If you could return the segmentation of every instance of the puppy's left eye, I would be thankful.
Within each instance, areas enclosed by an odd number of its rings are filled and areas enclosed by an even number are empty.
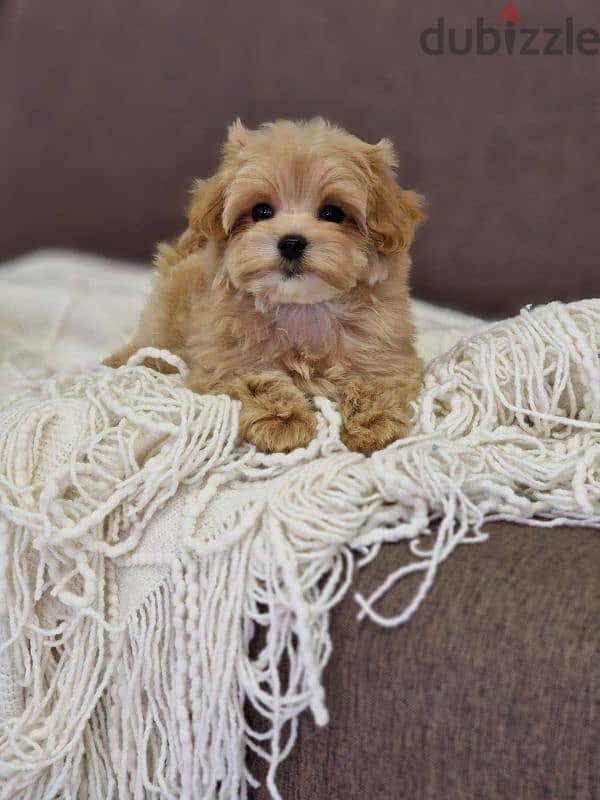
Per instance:
[[[327,204],[321,208],[318,215],[320,220],[341,224],[345,218],[345,213],[341,208],[335,205]]]
[[[269,219],[273,217],[274,213],[273,208],[269,204],[265,203],[259,203],[253,207],[251,213],[252,219],[256,222]]]

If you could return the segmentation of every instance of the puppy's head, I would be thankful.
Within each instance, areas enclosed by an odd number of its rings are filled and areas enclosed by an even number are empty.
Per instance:
[[[218,247],[219,263],[216,280],[229,282],[234,288],[254,296],[259,304],[310,303],[331,300],[361,284],[371,285],[385,279],[394,268],[406,268],[409,260],[396,257],[407,252],[417,226],[422,219],[422,197],[398,187],[394,178],[395,156],[391,143],[385,139],[371,146],[318,118],[304,124],[283,121],[267,124],[254,131],[246,130],[239,121],[231,126],[219,170],[212,178],[197,183],[189,215],[189,228],[183,239],[193,247],[210,240]]]

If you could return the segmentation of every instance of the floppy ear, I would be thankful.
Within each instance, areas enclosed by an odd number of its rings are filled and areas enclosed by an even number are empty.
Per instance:
[[[203,245],[210,239],[223,241],[226,235],[222,222],[225,192],[231,176],[235,157],[246,145],[249,133],[238,117],[229,127],[226,141],[223,146],[223,161],[217,172],[210,178],[196,180],[192,190],[192,200],[188,208],[188,228],[179,239],[178,246],[182,252],[188,253],[196,247]]]
[[[192,199],[188,205],[186,213],[188,220],[188,226],[173,244],[163,243],[158,243],[154,257],[154,264],[162,272],[168,273],[172,267],[201,247],[214,235],[224,235],[220,221],[222,210],[222,192],[216,175],[211,178],[204,180],[195,180],[192,190]]]
[[[249,132],[242,123],[239,117],[228,127],[227,138],[223,149],[226,156],[233,156],[240,152],[241,149],[246,146],[249,136]]]
[[[390,255],[406,251],[410,246],[417,228],[426,218],[423,212],[424,198],[416,192],[399,187],[395,179],[396,156],[391,142],[385,139],[368,149],[368,158],[371,169],[371,181],[369,189],[367,216],[367,226],[377,252],[383,255]]]
[[[225,236],[222,224],[222,218],[224,203],[225,183],[223,174],[221,170],[210,178],[197,180],[194,185],[192,201],[189,208],[188,215],[190,228],[198,235],[202,242],[212,238],[220,238]]]

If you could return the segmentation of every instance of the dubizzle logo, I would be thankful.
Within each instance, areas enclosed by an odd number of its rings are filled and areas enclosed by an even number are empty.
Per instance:
[[[421,50],[428,55],[437,56],[449,53],[455,55],[477,54],[487,56],[503,53],[510,55],[535,56],[555,56],[581,54],[587,56],[596,56],[600,51],[600,34],[596,28],[576,26],[573,16],[566,17],[563,27],[549,27],[539,28],[520,26],[520,21],[513,0],[501,12],[500,19],[505,23],[504,28],[485,25],[483,17],[476,17],[475,27],[468,27],[461,30],[447,25],[445,16],[439,17],[436,25],[421,32],[420,41]]]

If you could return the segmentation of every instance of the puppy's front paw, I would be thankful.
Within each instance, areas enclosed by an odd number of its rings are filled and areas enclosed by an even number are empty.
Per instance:
[[[398,421],[385,413],[373,414],[366,412],[360,421],[356,419],[348,420],[341,434],[341,439],[348,449],[370,455],[374,452],[382,449],[396,440],[405,437],[410,425]]]
[[[409,386],[388,381],[352,381],[346,388],[340,406],[343,422],[341,437],[343,442],[349,449],[369,455],[406,436],[410,428],[409,402],[417,395],[419,385],[416,381]]]
[[[316,430],[316,418],[306,397],[284,375],[251,376],[245,380],[245,391],[239,394],[242,405],[240,419],[240,431],[243,438],[252,443],[265,452],[288,452],[298,447],[306,446],[314,437]]]
[[[313,414],[302,409],[297,409],[284,416],[268,416],[248,422],[243,428],[243,435],[246,440],[265,452],[289,452],[299,447],[307,446],[314,436],[316,429],[316,423]]]

